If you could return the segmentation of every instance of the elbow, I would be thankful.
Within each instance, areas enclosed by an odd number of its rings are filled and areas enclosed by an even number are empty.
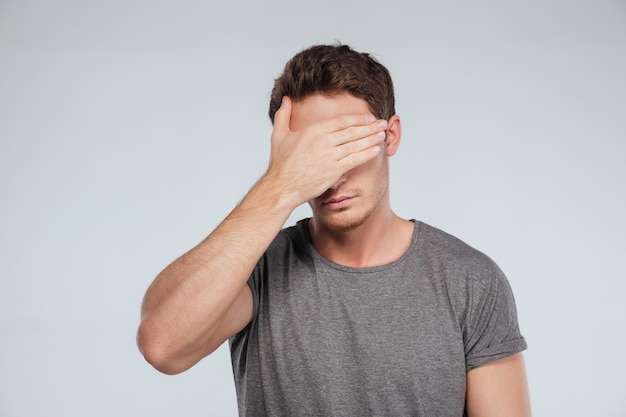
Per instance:
[[[188,369],[189,365],[184,367],[168,347],[167,340],[163,337],[155,326],[150,323],[150,320],[144,318],[139,327],[137,334],[137,345],[141,353],[147,362],[160,372],[169,375],[173,375],[181,373]]]

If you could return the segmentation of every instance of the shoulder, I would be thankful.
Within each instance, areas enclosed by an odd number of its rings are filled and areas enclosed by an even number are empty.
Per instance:
[[[436,228],[420,223],[418,242],[418,262],[421,273],[431,277],[447,296],[459,320],[465,346],[467,370],[488,362],[521,351],[527,347],[519,331],[514,296],[506,276],[495,262],[488,256],[457,238]]]
[[[436,228],[420,222],[416,246],[419,272],[435,281],[437,285],[443,286],[448,297],[458,306],[465,306],[460,310],[465,310],[488,303],[493,303],[498,297],[503,301],[512,298],[511,290],[507,278],[495,261],[484,253],[454,236]]]
[[[293,256],[300,257],[310,257],[310,247],[308,235],[306,229],[308,219],[304,219],[297,222],[295,225],[283,228],[274,239],[266,251],[262,259],[269,260],[274,263],[282,260],[286,261],[290,260]]]
[[[439,229],[422,222],[417,222],[416,226],[418,229],[416,244],[418,254],[423,262],[439,264],[440,266],[452,271],[462,272],[466,274],[482,276],[499,272],[499,268],[491,258],[479,250],[473,247],[456,237]]]
[[[294,225],[283,228],[274,239],[269,248],[279,248],[286,247],[301,246],[307,243],[308,239],[306,232],[307,218],[299,221]]]

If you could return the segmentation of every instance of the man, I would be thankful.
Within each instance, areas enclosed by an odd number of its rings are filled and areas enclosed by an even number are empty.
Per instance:
[[[519,332],[512,293],[504,275],[490,259],[455,238],[425,224],[397,217],[390,207],[388,187],[388,158],[396,154],[402,134],[400,118],[395,114],[393,86],[387,69],[367,54],[358,53],[347,46],[314,46],[294,56],[274,84],[269,113],[274,125],[269,168],[241,202],[205,240],[168,266],[154,281],[144,299],[137,343],[147,360],[163,373],[174,374],[187,370],[229,338],[240,416],[530,416],[530,411],[522,352],[527,346]],[[291,211],[306,201],[312,207],[312,217],[281,231]]]

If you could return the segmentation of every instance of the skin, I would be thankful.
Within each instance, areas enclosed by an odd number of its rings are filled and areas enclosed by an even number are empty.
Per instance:
[[[400,218],[392,212],[389,201],[388,184],[388,158],[397,152],[401,136],[401,124],[398,116],[394,115],[389,120],[383,134],[386,139],[382,145],[382,151],[372,159],[345,173],[329,188],[321,195],[309,201],[312,212],[312,219],[309,223],[310,234],[317,249],[324,256],[340,264],[361,267],[385,264],[399,258],[409,246],[413,231],[413,223]],[[371,114],[367,103],[348,94],[328,96],[318,94],[309,97],[294,105],[291,116],[291,129],[298,131],[338,115],[356,113]]]
[[[137,337],[138,346],[147,361],[164,374],[174,374],[183,372],[211,353],[227,339],[245,327],[252,317],[252,295],[246,283],[255,265],[296,207],[321,195],[336,184],[346,173],[380,155],[385,135],[376,135],[387,128],[387,121],[377,120],[369,112],[352,114],[343,113],[296,130],[291,129],[292,108],[297,112],[299,103],[294,104],[286,97],[275,116],[270,157],[267,171],[240,203],[209,236],[162,271],[147,290],[142,306],[142,316]]]
[[[469,417],[498,417],[502,416],[525,417],[531,416],[531,408],[523,355],[519,353],[509,357],[488,363],[472,370],[467,373],[467,387],[466,404]]]
[[[142,317],[137,336],[138,345],[146,360],[163,373],[174,374],[187,370],[248,324],[252,316],[252,294],[246,282],[256,263],[278,233],[293,210],[306,201],[313,210],[309,228],[314,245],[323,256],[343,265],[362,267],[386,264],[400,257],[409,246],[413,231],[413,223],[400,218],[391,211],[388,189],[388,158],[397,152],[402,131],[399,117],[395,114],[388,121],[375,119],[365,101],[344,93],[331,96],[316,94],[294,103],[287,96],[275,116],[270,159],[266,172],[239,204],[209,236],[162,271],[147,290],[142,306]],[[475,368],[467,374],[467,408],[470,417],[511,416],[530,416],[530,410],[523,358],[520,354]]]

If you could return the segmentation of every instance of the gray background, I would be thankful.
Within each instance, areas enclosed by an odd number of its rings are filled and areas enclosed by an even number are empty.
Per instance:
[[[403,144],[391,163],[391,203],[400,216],[418,218],[453,234],[492,256],[507,274],[517,298],[521,326],[530,346],[526,357],[535,416],[626,416],[626,314],[624,304],[626,104],[626,6],[624,1],[497,1],[277,2],[0,0],[0,416],[235,416],[237,407],[226,345],[188,372],[175,377],[161,375],[144,362],[134,343],[141,299],[146,288],[160,269],[209,233],[265,170],[271,129],[266,113],[271,84],[288,58],[306,46],[338,40],[374,54],[391,70],[397,88],[397,108],[404,125]],[[304,206],[289,221],[309,214]]]

